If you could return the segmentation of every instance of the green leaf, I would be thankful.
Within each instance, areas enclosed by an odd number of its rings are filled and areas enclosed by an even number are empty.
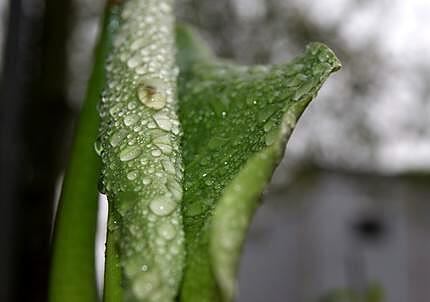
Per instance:
[[[104,64],[109,51],[111,35],[115,26],[114,17],[115,6],[108,5],[106,10],[100,38],[95,53],[95,61],[77,128],[71,152],[69,164],[66,171],[56,217],[52,248],[52,259],[50,271],[49,301],[73,302],[77,301],[88,302],[97,302],[97,293],[95,273],[94,244],[97,220],[98,198],[97,182],[100,171],[100,161],[94,150],[94,141],[97,137],[99,122],[97,116],[96,105],[105,82]]]
[[[321,43],[313,43],[307,46],[305,53],[289,63],[271,66],[241,66],[215,59],[190,30],[179,26],[177,35],[178,51],[177,60],[180,67],[180,75],[178,85],[179,101],[179,116],[183,131],[182,151],[185,169],[183,207],[183,216],[186,239],[187,257],[181,294],[181,301],[189,302],[200,301],[233,301],[236,273],[241,249],[247,229],[265,185],[269,182],[274,169],[282,157],[286,143],[298,119],[329,75],[340,68],[340,63],[331,50]]]
[[[129,0],[123,3],[119,14],[118,27],[113,40],[113,46],[106,68],[107,82],[99,107],[99,111],[101,119],[100,136],[96,143],[103,162],[102,175],[102,186],[108,197],[109,205],[108,237],[106,261],[106,276],[105,301],[173,301],[179,289],[185,257],[184,238],[181,211],[183,167],[180,146],[181,133],[177,116],[176,81],[178,71],[175,65],[175,38],[174,33],[173,0],[151,1]]]
[[[103,162],[102,181],[103,191],[108,194],[109,206],[105,301],[174,301],[182,281],[180,299],[184,301],[232,301],[234,294],[236,269],[245,233],[260,196],[282,154],[287,140],[297,120],[329,74],[340,67],[339,61],[327,47],[318,43],[311,44],[303,55],[290,63],[276,66],[241,66],[215,59],[211,54],[187,28],[179,27],[177,37],[177,63],[180,67],[180,76],[177,83],[172,7],[172,1],[149,1],[129,0],[123,4],[113,42],[113,46],[106,69],[107,82],[99,108],[101,118],[100,137],[95,144]],[[178,86],[179,117],[177,111],[176,90]]]

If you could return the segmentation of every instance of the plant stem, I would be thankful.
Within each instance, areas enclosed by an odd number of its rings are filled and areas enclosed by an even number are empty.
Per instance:
[[[114,232],[108,229],[107,234],[106,246],[105,261],[104,287],[103,298],[103,302],[121,302],[123,299],[123,293],[121,285],[121,271],[120,266],[119,255],[117,247],[117,239]],[[113,212],[109,204],[109,221],[113,220],[112,216]]]
[[[76,131],[68,168],[65,175],[62,191],[62,195],[58,206],[55,229],[52,246],[52,259],[50,277],[49,300],[53,302],[59,301],[64,302],[89,302],[97,301],[97,292],[95,274],[95,255],[94,251],[98,204],[98,181],[100,170],[100,161],[93,146],[98,134],[99,119],[96,107],[105,81],[105,75],[104,66],[110,43],[110,31],[112,27],[111,16],[114,6],[109,4],[106,11],[98,44],[95,53],[95,61],[89,82],[86,95]]]

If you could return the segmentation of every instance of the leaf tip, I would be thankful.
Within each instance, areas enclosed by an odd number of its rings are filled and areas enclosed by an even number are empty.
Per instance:
[[[316,58],[320,63],[326,63],[330,65],[330,72],[335,72],[339,70],[342,66],[341,62],[337,57],[333,51],[325,44],[320,42],[312,42],[306,46],[306,54],[310,54]]]

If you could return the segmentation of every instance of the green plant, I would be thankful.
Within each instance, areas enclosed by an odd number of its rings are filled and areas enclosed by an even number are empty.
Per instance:
[[[84,302],[97,300],[97,293],[95,276],[94,245],[98,204],[98,191],[97,187],[100,170],[100,161],[94,151],[94,142],[98,134],[99,120],[96,107],[102,90],[105,84],[105,77],[104,66],[110,47],[111,35],[116,25],[116,7],[108,5],[103,22],[103,28],[98,45],[95,52],[95,60],[91,76],[89,80],[87,92],[76,131],[68,166],[64,179],[60,201],[58,206],[52,245],[53,250],[50,276],[49,301],[79,301]]]
[[[338,289],[332,290],[321,299],[321,302],[381,302],[385,301],[384,293],[382,287],[377,284],[371,284],[365,290],[361,291],[362,292],[350,289]]]
[[[95,139],[95,101],[103,81],[103,71],[100,67],[109,49],[109,56],[106,62],[106,83],[99,109],[101,119],[100,134],[94,147],[102,159],[102,189],[109,198],[109,212],[104,301],[231,301],[234,296],[236,270],[245,233],[261,195],[284,151],[285,145],[298,119],[329,75],[341,66],[331,50],[321,43],[310,44],[303,55],[286,64],[271,66],[241,66],[214,58],[195,34],[184,26],[178,26],[175,39],[172,1],[129,0],[121,4],[108,6],[107,20],[101,40],[93,78],[100,79],[91,84],[81,122],[75,146],[81,146],[89,155],[89,140]],[[95,301],[93,270],[84,272],[85,278],[79,279],[71,267],[67,268],[68,275],[58,278],[65,262],[78,265],[85,253],[87,267],[94,264],[89,254],[93,247],[90,243],[80,248],[82,253],[64,254],[63,249],[73,248],[83,240],[76,238],[61,246],[67,229],[76,228],[77,219],[67,219],[69,213],[87,211],[92,218],[81,228],[87,230],[86,241],[93,237],[96,210],[94,192],[98,164],[92,153],[85,166],[92,171],[82,176],[75,171],[84,163],[74,164],[72,159],[64,186],[55,243],[51,301],[65,301],[61,296],[67,295],[71,301]],[[70,194],[78,180],[92,182],[87,191],[76,195]],[[73,158],[83,158],[84,151],[74,151]],[[81,196],[85,193],[86,202],[78,202]],[[92,128],[91,134],[82,129]],[[79,141],[81,135],[88,139]]]

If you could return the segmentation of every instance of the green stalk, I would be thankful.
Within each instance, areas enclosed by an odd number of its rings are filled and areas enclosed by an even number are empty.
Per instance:
[[[104,286],[103,297],[103,302],[119,302],[123,301],[123,291],[121,285],[121,270],[120,263],[119,254],[117,246],[117,239],[114,232],[108,230],[107,233],[105,260]],[[113,221],[114,212],[111,205],[109,205],[109,216],[108,221],[111,222]]]
[[[60,202],[58,208],[52,246],[52,258],[49,291],[49,301],[54,302],[88,302],[97,301],[97,293],[95,273],[95,236],[97,220],[98,200],[98,181],[100,170],[100,161],[94,150],[94,142],[98,134],[99,119],[96,107],[105,82],[105,75],[104,66],[110,43],[110,32],[115,26],[115,21],[112,17],[115,10],[115,5],[108,5],[106,11],[98,44],[95,51],[95,61],[89,82],[86,95],[75,134],[68,167],[65,175]]]
[[[107,82],[99,108],[101,118],[100,137],[97,141],[98,150],[102,159],[102,184],[109,201],[108,239],[107,245],[105,279],[105,301],[116,301],[122,299],[127,302],[148,301],[171,302],[175,301],[180,285],[185,258],[184,235],[182,225],[181,206],[183,170],[180,147],[181,135],[177,113],[176,82],[178,71],[175,64],[174,0],[127,0],[121,6],[120,20],[106,67]]]

